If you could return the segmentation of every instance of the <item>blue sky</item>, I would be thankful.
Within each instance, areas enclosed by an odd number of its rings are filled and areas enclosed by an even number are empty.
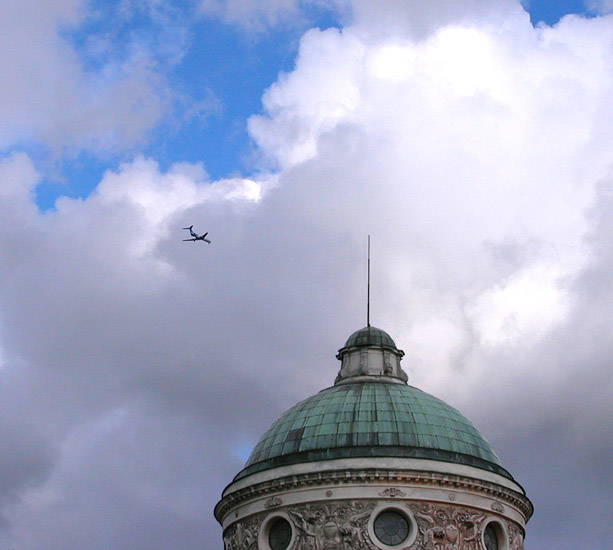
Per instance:
[[[58,155],[50,154],[43,144],[32,143],[24,149],[32,152],[47,175],[37,189],[37,203],[42,210],[52,208],[57,196],[85,197],[95,188],[105,170],[116,168],[118,163],[139,154],[154,157],[164,168],[178,161],[202,163],[211,178],[216,179],[240,174],[247,175],[258,170],[258,157],[247,130],[246,120],[253,114],[261,112],[261,95],[277,79],[278,73],[292,70],[301,34],[308,27],[326,28],[339,25],[343,16],[336,10],[327,10],[320,6],[306,6],[300,20],[283,20],[279,25],[253,29],[221,22],[217,18],[198,13],[196,3],[185,0],[160,3],[153,10],[148,3],[136,3],[130,13],[122,15],[121,9],[125,2],[115,0],[111,2],[92,2],[85,4],[87,15],[79,23],[64,30],[63,37],[74,50],[86,73],[100,71],[110,62],[120,61],[135,43],[145,43],[156,67],[174,95],[161,119],[128,149],[101,153],[87,149]],[[576,0],[537,0],[524,3],[534,24],[555,25],[562,16],[570,13],[590,15],[584,3]]]
[[[188,1],[163,2],[160,12],[151,13],[147,4],[138,5],[125,21],[117,23],[122,2],[118,0],[113,2],[92,2],[92,14],[80,24],[65,31],[64,36],[74,49],[86,71],[97,72],[110,62],[120,59],[135,42],[145,42],[150,49],[154,63],[175,95],[160,121],[132,148],[116,154],[99,155],[91,151],[83,151],[57,159],[62,184],[50,179],[37,188],[38,204],[42,209],[51,208],[55,199],[60,194],[84,197],[94,188],[105,170],[138,153],[155,157],[163,167],[179,161],[202,163],[211,177],[215,179],[253,171],[257,162],[246,127],[248,116],[261,111],[261,98],[264,90],[274,82],[280,72],[292,70],[300,36],[307,26],[327,28],[338,24],[335,12],[317,6],[306,9],[300,21],[284,21],[277,27],[268,27],[248,30],[198,14],[196,3]],[[92,43],[104,41],[106,48],[92,51]],[[39,157],[45,158],[47,150],[37,150]]]

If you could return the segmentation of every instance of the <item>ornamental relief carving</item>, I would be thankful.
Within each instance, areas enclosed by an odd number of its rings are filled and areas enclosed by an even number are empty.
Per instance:
[[[406,506],[412,511],[417,523],[419,534],[415,543],[411,546],[411,550],[484,550],[482,542],[484,523],[487,516],[481,513],[454,506],[443,506],[430,503],[420,504],[407,503]],[[508,550],[523,550],[523,532],[519,526],[512,522],[505,522],[509,543]]]
[[[401,490],[393,487],[391,488],[386,489],[378,494],[381,496],[394,498],[398,497],[402,497],[406,496],[406,493]]]
[[[309,504],[286,510],[295,529],[296,535],[291,550],[378,550],[370,541],[367,531],[367,525],[375,503],[351,502],[345,502],[322,504]],[[225,550],[257,550],[259,530],[264,519],[268,514],[259,515],[231,525],[224,534],[224,544]]]
[[[288,511],[298,535],[291,550],[348,550],[377,549],[371,543],[367,533],[367,525],[372,512],[375,507],[374,503],[355,502],[351,501],[321,505],[313,504],[298,507]]]
[[[258,550],[258,539],[259,529],[262,521],[262,517],[251,517],[234,524],[225,531],[223,537],[225,550]]]
[[[508,535],[509,539],[509,546],[510,550],[522,550],[524,546],[523,545],[523,539],[524,539],[522,530],[515,524],[509,522],[507,526]]]
[[[368,533],[368,523],[378,502],[366,501],[341,501],[309,504],[283,509],[295,529],[294,542],[289,550],[380,550],[379,546],[372,542]],[[485,526],[486,514],[452,505],[405,502],[405,506],[411,511],[417,525],[417,536],[410,547],[399,545],[399,550],[484,550],[482,542],[483,530]],[[261,524],[272,512],[265,512],[235,523],[229,527],[224,534],[225,550],[258,550],[258,536]],[[523,531],[514,522],[505,522],[510,550],[523,550]]]
[[[483,550],[481,542],[481,525],[486,518],[486,514],[476,513],[462,508],[450,506],[442,506],[429,503],[425,504],[406,504],[413,513],[418,527],[419,535],[415,543],[411,550]]]
[[[265,503],[265,508],[270,508],[280,506],[283,502],[280,498],[274,497],[270,497]]]

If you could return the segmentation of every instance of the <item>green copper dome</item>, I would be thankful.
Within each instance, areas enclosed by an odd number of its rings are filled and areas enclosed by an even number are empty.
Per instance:
[[[283,414],[262,437],[254,449],[244,469],[237,475],[236,479],[277,466],[341,458],[362,457],[399,457],[431,459],[469,465],[495,472],[512,479],[511,475],[503,468],[496,454],[470,421],[453,408],[436,398],[410,385],[382,381],[351,381],[328,388],[296,405]],[[362,329],[350,337],[346,347],[357,338]]]
[[[385,331],[371,326],[367,326],[353,333],[346,342],[344,348],[374,346],[378,346],[386,348],[397,349],[396,345],[392,338]]]

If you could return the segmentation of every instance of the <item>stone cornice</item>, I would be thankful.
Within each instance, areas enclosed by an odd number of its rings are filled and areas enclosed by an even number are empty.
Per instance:
[[[253,484],[226,494],[215,508],[215,516],[221,524],[227,514],[238,507],[266,497],[320,487],[350,487],[376,485],[393,485],[403,489],[415,487],[456,490],[480,495],[506,503],[519,511],[526,522],[532,514],[533,508],[529,500],[521,493],[495,483],[453,474],[412,470],[402,471],[377,468],[369,469],[365,468],[314,472],[288,476]]]

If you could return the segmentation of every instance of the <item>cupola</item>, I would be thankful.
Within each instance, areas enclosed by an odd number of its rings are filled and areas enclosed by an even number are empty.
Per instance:
[[[400,362],[404,355],[403,351],[398,349],[392,338],[385,331],[369,325],[353,333],[347,340],[344,346],[339,351],[336,357],[341,361],[341,367],[334,384],[339,384],[363,380],[407,383],[408,377],[401,367]]]

